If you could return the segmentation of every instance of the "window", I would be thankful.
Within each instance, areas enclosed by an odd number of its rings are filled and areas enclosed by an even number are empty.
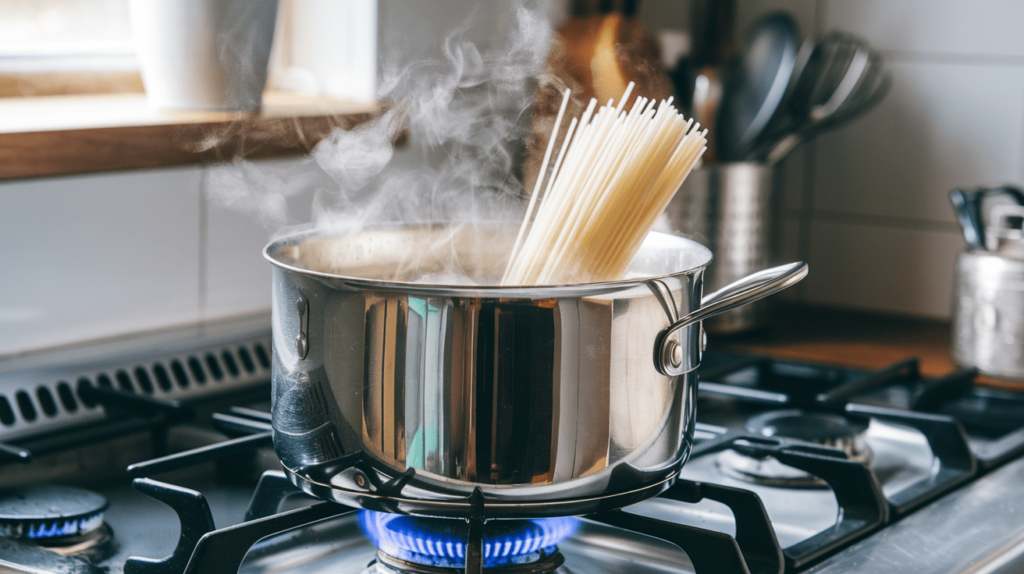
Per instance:
[[[0,155],[0,180],[224,161],[237,157],[260,159],[303,154],[338,126],[351,127],[375,117],[382,108],[375,103],[377,0],[279,0],[267,89],[260,114],[227,114],[215,111],[189,110],[185,113],[166,112],[148,105],[132,39],[130,0],[0,0],[0,135],[5,141],[4,153]],[[218,141],[213,148],[188,143]],[[220,3],[225,0],[188,0]]]
[[[129,0],[0,0],[0,97],[105,92],[142,92],[132,40]],[[268,88],[363,102],[373,101],[375,93],[377,0],[280,0]]]
[[[377,64],[377,0],[281,0],[281,5],[271,66],[271,84],[274,88],[361,102],[371,102],[375,99]]]
[[[93,69],[132,69],[136,67],[129,23],[128,0],[0,0],[0,71],[47,71]]]
[[[142,92],[142,87],[132,44],[127,0],[0,0],[0,97],[13,97],[61,94],[128,92]]]

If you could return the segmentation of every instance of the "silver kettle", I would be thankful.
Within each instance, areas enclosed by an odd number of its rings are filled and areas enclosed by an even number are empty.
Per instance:
[[[950,196],[963,229],[967,247],[959,254],[956,265],[953,297],[951,351],[954,362],[963,367],[975,367],[982,373],[1003,378],[1024,379],[1024,224],[1024,194],[1017,188],[1007,187],[985,188],[969,192],[955,190]]]

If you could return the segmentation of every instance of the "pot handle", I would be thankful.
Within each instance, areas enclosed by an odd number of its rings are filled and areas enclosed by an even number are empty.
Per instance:
[[[655,365],[662,374],[670,376],[677,376],[693,370],[699,366],[703,343],[695,338],[678,335],[683,329],[706,319],[774,294],[801,281],[808,273],[808,265],[803,262],[795,262],[753,273],[702,298],[701,307],[676,321],[660,334],[656,342]]]

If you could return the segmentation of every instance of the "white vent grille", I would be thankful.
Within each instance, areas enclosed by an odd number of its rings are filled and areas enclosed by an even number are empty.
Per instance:
[[[122,357],[72,366],[39,368],[0,376],[0,442],[47,433],[104,419],[106,415],[102,407],[82,398],[81,388],[92,385],[161,398],[191,402],[208,396],[240,390],[265,383],[270,380],[271,350],[269,334],[227,340],[222,336],[215,342],[201,341],[189,348],[180,345],[172,352],[165,351],[132,352],[130,357]]]

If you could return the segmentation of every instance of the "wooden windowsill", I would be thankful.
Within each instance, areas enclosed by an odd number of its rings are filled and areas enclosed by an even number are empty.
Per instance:
[[[158,111],[149,107],[143,94],[136,93],[14,98],[0,98],[0,179],[10,179],[230,161],[236,158],[266,159],[306,154],[337,127],[349,129],[381,114],[380,105],[354,103],[281,92],[266,92],[261,112],[249,114],[214,111]]]

